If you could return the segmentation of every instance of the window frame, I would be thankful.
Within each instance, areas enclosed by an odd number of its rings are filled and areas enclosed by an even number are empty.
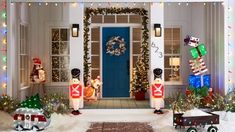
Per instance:
[[[29,24],[27,23],[21,22],[20,24],[19,22],[18,33],[19,33],[18,37],[18,41],[19,45],[17,47],[17,51],[18,49],[17,53],[18,69],[18,85],[20,90],[25,89],[30,87],[30,77],[29,79],[30,73],[30,67],[29,63],[30,59],[30,53],[29,48],[30,50],[29,39]],[[25,50],[24,48],[25,52],[25,53],[20,52],[22,51],[21,41],[22,43],[22,33],[21,28],[24,27],[25,29],[23,35],[24,33],[24,41],[26,45]],[[22,78],[21,74],[21,71],[25,71],[24,75],[26,80],[22,84],[21,80]],[[21,65],[22,62],[21,60],[22,55],[24,57],[26,57],[26,62],[23,62],[25,64]],[[22,66],[24,67],[21,67]]]
[[[70,72],[69,74],[70,68],[70,40],[71,42],[70,36],[71,38],[70,33],[71,35],[70,31],[70,27],[66,25],[62,24],[64,25],[58,24],[59,25],[55,24],[53,26],[49,26],[49,35],[48,40],[49,38],[48,43],[49,43],[48,46],[49,46],[48,49],[49,54],[48,61],[49,63],[47,64],[48,70],[48,76],[47,78],[50,86],[67,86],[69,84],[70,76]],[[67,57],[69,58],[68,63],[68,68],[67,66],[68,72],[68,81],[66,82],[53,82],[52,79],[52,69],[53,71],[52,64],[52,56]],[[58,41],[60,45],[60,42],[67,42],[68,46],[69,46],[68,48],[69,54],[64,54],[52,55],[52,29],[59,29],[59,33],[61,29],[67,29],[68,37],[68,41]],[[61,68],[57,68],[60,70],[61,72]],[[60,53],[60,50],[59,51]]]
[[[183,67],[182,60],[182,42],[183,44],[182,37],[182,30],[183,30],[182,26],[176,25],[168,25],[170,26],[165,26],[163,30],[166,30],[164,29],[169,28],[173,30],[175,28],[181,29],[180,30],[179,45],[179,49],[180,49],[179,53],[166,53],[165,50],[164,50],[164,71],[167,70],[171,69],[169,70],[171,70],[171,75],[173,72],[174,67],[172,66],[171,65],[169,69],[168,66],[166,69],[165,65],[166,67],[165,63],[165,60],[166,56],[169,57],[179,57],[180,59],[180,66],[178,67],[179,73],[179,80],[175,81],[177,80],[165,80],[165,78],[164,76],[164,81],[166,85],[182,85],[183,83],[182,71]],[[164,49],[165,49],[166,49],[165,44],[166,40],[165,39],[165,35],[166,35],[164,31]],[[173,39],[172,41],[174,41]],[[163,75],[165,76],[167,75]]]

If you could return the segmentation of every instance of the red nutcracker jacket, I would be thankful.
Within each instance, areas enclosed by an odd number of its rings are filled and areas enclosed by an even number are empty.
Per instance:
[[[164,85],[161,83],[157,83],[153,84],[151,88],[152,90],[152,96],[155,98],[163,98],[164,96]]]
[[[82,86],[79,82],[79,84],[71,84],[70,87],[70,96],[73,98],[80,98],[82,95]]]

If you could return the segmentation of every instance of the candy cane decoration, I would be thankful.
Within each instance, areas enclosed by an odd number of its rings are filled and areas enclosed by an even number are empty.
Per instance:
[[[194,60],[189,60],[189,62],[192,72],[193,70],[194,75],[199,75],[208,71],[208,70],[204,61],[203,58],[200,57]]]

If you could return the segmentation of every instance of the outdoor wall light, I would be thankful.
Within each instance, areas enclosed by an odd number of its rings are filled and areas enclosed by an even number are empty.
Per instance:
[[[154,24],[155,36],[156,37],[161,37],[161,31],[162,33],[161,28],[161,24]]]
[[[79,35],[79,24],[72,24],[72,37],[78,37]]]

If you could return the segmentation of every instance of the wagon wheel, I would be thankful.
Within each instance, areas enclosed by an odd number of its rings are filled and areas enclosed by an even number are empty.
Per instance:
[[[217,132],[218,130],[218,128],[214,126],[210,126],[207,130],[207,132]]]
[[[35,131],[39,131],[40,130],[38,126],[32,126],[32,130]]]
[[[197,132],[196,128],[192,127],[191,127],[187,129],[187,132]]]
[[[18,131],[22,131],[23,130],[23,126],[18,124],[15,128],[17,132]]]

